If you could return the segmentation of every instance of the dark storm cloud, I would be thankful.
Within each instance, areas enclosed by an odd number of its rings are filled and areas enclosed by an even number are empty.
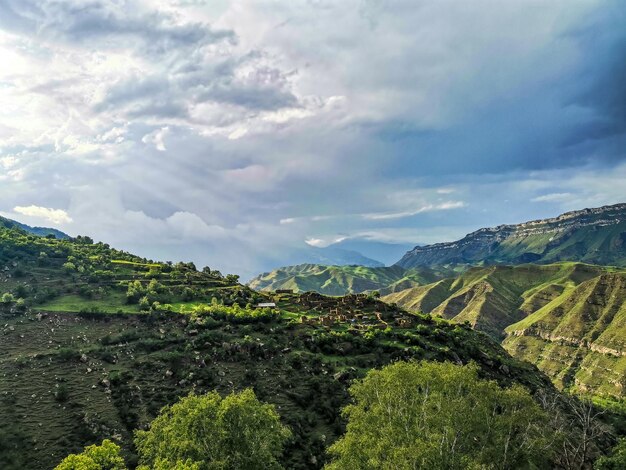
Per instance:
[[[233,0],[223,1],[0,1],[0,41],[0,58],[14,62],[0,71],[0,211],[31,205],[65,210],[73,222],[62,228],[73,234],[84,233],[153,258],[185,259],[248,275],[271,267],[263,264],[308,241],[326,243],[342,238],[410,242],[433,242],[453,239],[481,226],[518,222],[585,206],[616,202],[626,197],[624,150],[625,71],[623,2],[561,0],[492,2],[384,1]]]
[[[78,44],[91,43],[100,47],[126,47],[129,41],[140,40],[144,52],[151,54],[164,54],[182,47],[196,47],[226,39],[235,40],[234,32],[226,30],[218,31],[200,23],[191,23],[183,25],[175,24],[169,16],[160,13],[141,10],[136,3],[120,3],[93,1],[75,2],[63,1],[1,0],[0,5],[0,25],[4,28],[24,34],[31,34]]]

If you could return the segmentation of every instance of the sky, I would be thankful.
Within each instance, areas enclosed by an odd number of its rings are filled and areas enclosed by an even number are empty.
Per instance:
[[[478,228],[558,215],[563,211],[626,202],[626,2],[582,0],[506,1],[334,0],[109,0],[0,0],[0,214],[29,224],[56,227],[72,235],[83,234],[152,259],[190,261],[247,277],[277,265],[289,250],[308,245],[322,247],[347,239],[417,244],[450,241]]]

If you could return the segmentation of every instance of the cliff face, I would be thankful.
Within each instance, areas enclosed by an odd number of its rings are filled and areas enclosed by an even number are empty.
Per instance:
[[[615,205],[569,212],[554,218],[532,221],[514,225],[503,225],[491,228],[483,228],[469,234],[457,241],[417,247],[406,253],[397,265],[407,268],[420,266],[473,265],[537,263],[547,263],[559,261],[581,261],[589,263],[626,266],[626,204]]]

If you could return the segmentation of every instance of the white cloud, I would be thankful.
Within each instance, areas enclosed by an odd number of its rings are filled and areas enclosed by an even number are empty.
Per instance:
[[[317,238],[307,238],[306,240],[305,238],[305,243],[311,246],[316,247],[323,247],[327,246],[331,243],[323,239]]]
[[[58,209],[54,209],[33,205],[28,206],[17,206],[13,208],[14,212],[31,217],[39,218],[55,224],[63,224],[72,222],[72,219],[65,210]]]
[[[533,202],[564,202],[572,198],[572,194],[568,192],[562,193],[552,193],[539,196],[535,197],[530,200]]]
[[[164,140],[166,136],[169,132],[169,128],[168,126],[158,129],[150,133],[143,136],[142,142],[146,144],[152,144],[159,151],[164,153],[167,149]]]
[[[425,212],[442,211],[462,208],[466,206],[466,203],[462,201],[447,201],[442,203],[432,204],[427,204],[413,210],[400,212],[362,214],[362,218],[369,220],[384,220],[405,218],[414,216]]]

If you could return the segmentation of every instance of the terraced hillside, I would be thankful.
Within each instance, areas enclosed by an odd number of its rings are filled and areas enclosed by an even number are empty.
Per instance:
[[[382,294],[394,292],[418,285],[427,284],[444,277],[445,270],[436,270],[427,268],[407,270],[398,266],[384,267],[344,266],[330,266],[309,264],[279,268],[269,273],[261,274],[249,282],[248,286],[256,290],[268,292],[283,289],[289,289],[295,292],[304,292],[311,291],[329,295],[341,295],[371,291],[378,291]]]
[[[626,204],[615,205],[566,213],[554,218],[532,221],[515,225],[503,225],[491,228],[483,228],[467,235],[459,241],[417,247],[406,253],[397,264],[405,268],[431,266],[469,266],[503,264],[539,263],[543,264],[564,261],[578,261],[592,264],[626,266]]]
[[[532,362],[554,379],[559,386],[580,391],[617,396],[626,396],[623,379],[626,365],[626,317],[623,312],[626,308],[626,272],[622,269],[574,263],[559,263],[550,265],[495,266],[482,268],[473,268],[458,277],[388,295],[382,299],[413,311],[425,312],[461,323],[468,322],[474,328],[485,332],[502,341],[505,348],[515,356]]]

